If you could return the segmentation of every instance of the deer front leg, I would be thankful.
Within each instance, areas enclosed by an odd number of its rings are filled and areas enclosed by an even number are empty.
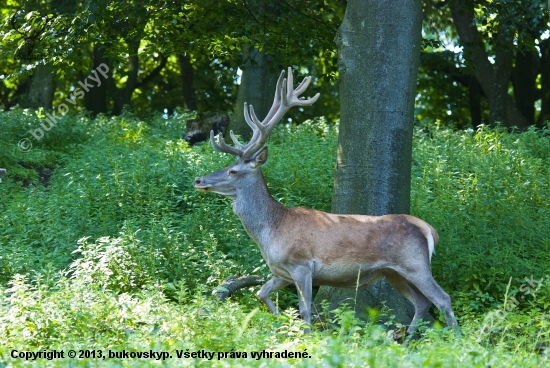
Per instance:
[[[311,310],[312,288],[312,273],[310,268],[303,266],[299,267],[290,272],[293,279],[297,288],[299,305],[300,314],[305,323],[308,327],[303,331],[306,333],[310,333],[311,321]]]
[[[277,277],[273,277],[273,278],[263,285],[258,294],[260,298],[266,305],[273,314],[278,315],[279,313],[276,307],[270,298],[270,293],[281,289],[289,285],[291,283]]]

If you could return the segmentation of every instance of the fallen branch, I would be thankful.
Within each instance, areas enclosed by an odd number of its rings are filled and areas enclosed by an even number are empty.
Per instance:
[[[267,280],[266,276],[251,275],[238,277],[236,276],[231,276],[227,278],[223,281],[221,285],[215,288],[214,293],[222,302],[224,301],[236,291],[243,288],[253,286],[263,285]]]

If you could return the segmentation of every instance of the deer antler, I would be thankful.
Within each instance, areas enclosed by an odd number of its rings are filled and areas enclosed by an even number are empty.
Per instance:
[[[219,145],[215,142],[213,130],[210,135],[212,146],[218,151],[231,154],[240,157],[249,158],[260,149],[261,149],[268,139],[271,132],[275,126],[289,109],[295,106],[309,106],[316,102],[320,95],[318,92],[314,97],[307,99],[299,99],[300,95],[306,90],[311,81],[311,76],[306,77],[295,90],[293,87],[293,75],[290,66],[288,69],[288,81],[284,77],[284,69],[281,73],[277,82],[273,105],[264,120],[260,122],[255,113],[252,105],[248,106],[246,101],[244,105],[244,116],[247,123],[253,131],[253,135],[248,144],[244,145],[238,141],[231,130],[229,135],[237,148],[230,146],[226,144],[221,133],[219,135]]]

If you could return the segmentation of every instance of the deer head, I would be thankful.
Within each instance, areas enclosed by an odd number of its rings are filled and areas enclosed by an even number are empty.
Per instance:
[[[213,130],[210,134],[210,140],[213,147],[220,152],[232,154],[238,158],[235,164],[195,180],[194,187],[200,191],[210,191],[235,198],[237,194],[238,188],[250,188],[254,181],[250,176],[261,175],[259,169],[266,162],[268,155],[267,147],[264,147],[273,129],[289,109],[295,106],[309,106],[316,102],[320,96],[318,92],[314,97],[307,99],[300,99],[300,95],[306,90],[311,81],[311,77],[306,77],[294,90],[293,85],[293,75],[290,66],[288,72],[288,79],[284,78],[284,69],[280,75],[277,82],[273,105],[264,120],[260,122],[255,113],[252,105],[244,104],[244,118],[253,131],[252,139],[244,146],[235,136],[231,130],[230,135],[235,147],[228,145],[225,141],[221,132],[218,136],[219,143],[216,143]]]

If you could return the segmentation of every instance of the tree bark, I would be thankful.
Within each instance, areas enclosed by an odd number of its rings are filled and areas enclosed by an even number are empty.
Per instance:
[[[514,121],[508,121],[507,113],[508,108],[507,103],[512,101],[508,93],[508,87],[510,82],[513,60],[512,40],[506,40],[503,34],[503,26],[501,22],[498,27],[499,31],[496,37],[496,41],[502,45],[496,49],[495,62],[493,67],[492,92],[489,96],[489,120],[492,125],[499,122],[509,127],[514,126]]]
[[[92,112],[93,116],[94,116],[100,113],[107,113],[107,103],[106,98],[107,86],[108,82],[102,82],[99,86],[95,86],[88,91],[84,96],[84,105],[87,110]],[[99,44],[94,44],[93,49],[92,69],[97,70],[99,65],[106,62],[106,59],[104,57],[104,46]],[[88,75],[84,76],[88,78]]]
[[[536,79],[540,69],[540,61],[538,56],[535,51],[518,51],[516,55],[516,60],[515,65],[512,71],[512,82],[513,86],[515,103],[522,114],[527,120],[529,125],[533,125],[535,122],[535,109],[534,104],[537,99],[536,92]]]
[[[541,128],[546,125],[546,121],[550,120],[550,39],[547,39],[542,42],[540,46],[541,50],[541,57],[540,61],[541,65],[541,89],[542,93],[541,98],[541,111],[537,119],[537,126]]]
[[[181,76],[184,107],[187,110],[193,111],[197,110],[197,105],[195,96],[193,68],[190,61],[190,57],[188,53],[178,55],[178,58]]]
[[[332,205],[332,212],[374,215],[397,214],[406,214],[410,212],[410,190],[412,147],[412,130],[414,118],[414,104],[420,53],[422,10],[422,0],[350,0],[347,5],[345,17],[337,35],[337,42],[339,53],[339,81],[341,113]],[[410,323],[414,313],[414,306],[383,279],[368,288],[357,291],[356,310],[361,317],[366,315],[365,305],[381,307],[383,300],[396,316],[396,320],[404,324]],[[315,301],[328,297],[333,307],[347,298],[354,301],[356,290],[322,287]]]
[[[261,120],[266,116],[273,102],[276,83],[278,75],[271,73],[269,66],[268,56],[265,55],[257,49],[250,50],[245,45],[243,55],[243,60],[246,60],[245,68],[242,72],[241,79],[236,102],[235,110],[227,131],[227,139],[230,130],[239,135],[246,141],[252,136],[252,131],[244,119],[244,104],[246,101],[249,106],[252,105],[257,116]]]
[[[339,53],[339,81],[341,113],[332,210],[336,213],[352,213],[378,215],[393,213],[410,213],[410,184],[415,90],[420,51],[421,24],[420,1],[412,0],[388,1],[354,1],[348,2],[345,17],[337,37]]]
[[[44,65],[41,64],[36,67],[29,86],[26,100],[23,105],[28,108],[37,109],[41,107],[47,110],[52,108],[53,99],[56,86],[55,85],[55,77],[52,65],[48,64]]]
[[[468,86],[469,96],[469,103],[472,127],[475,131],[479,125],[482,124],[482,116],[481,101],[482,93],[481,89],[477,80],[474,76],[469,76]]]
[[[490,123],[500,122],[507,127],[516,126],[521,129],[526,129],[529,124],[527,120],[521,113],[512,99],[508,94],[508,86],[510,82],[510,75],[512,64],[512,52],[508,46],[507,48],[504,41],[500,40],[495,59],[495,68],[491,63],[485,50],[483,42],[474,23],[473,9],[462,0],[453,0],[450,5],[453,21],[463,47],[465,57],[473,69],[476,77],[484,93],[488,98],[490,106]],[[498,36],[502,35],[504,25],[499,26],[500,31]]]

